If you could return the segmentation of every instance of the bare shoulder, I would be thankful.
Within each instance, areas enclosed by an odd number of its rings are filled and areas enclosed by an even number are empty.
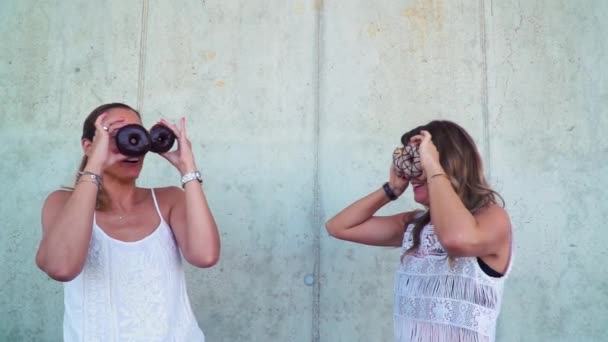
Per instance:
[[[477,217],[491,218],[497,220],[508,221],[509,218],[508,214],[504,208],[498,205],[494,204],[490,204],[482,208],[476,212],[474,216]]]
[[[481,209],[474,215],[476,219],[482,227],[492,228],[494,230],[498,230],[504,233],[510,232],[511,226],[510,218],[508,214],[504,208],[495,204],[491,204]]]
[[[393,218],[399,222],[400,227],[404,228],[413,222],[423,211],[419,210],[411,210],[413,211],[402,212],[398,214],[392,216],[392,219]]]
[[[60,189],[52,192],[46,197],[44,204],[44,208],[48,208],[50,207],[55,208],[63,206],[67,201],[70,197],[72,193],[72,191],[67,189]]]
[[[417,210],[413,210],[411,211],[403,212],[397,215],[400,218],[401,222],[403,225],[411,223],[417,216],[417,215],[421,213],[421,211]]]
[[[48,223],[50,223],[61,209],[66,203],[69,199],[72,194],[72,191],[67,189],[60,189],[52,192],[48,195],[43,204],[41,218],[43,229],[44,230]]]
[[[184,197],[184,191],[180,188],[176,186],[170,186],[164,187],[154,188],[154,192],[159,201],[170,204],[172,205]]]

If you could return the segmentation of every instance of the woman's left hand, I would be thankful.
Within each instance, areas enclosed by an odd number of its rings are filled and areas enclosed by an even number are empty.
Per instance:
[[[422,130],[419,135],[417,135],[411,138],[411,141],[419,145],[419,151],[422,168],[423,168],[427,176],[440,172],[441,172],[442,168],[439,157],[439,153],[436,147],[432,141],[432,137],[430,133],[426,130]]]
[[[168,160],[169,162],[179,170],[182,175],[189,172],[194,172],[196,169],[194,158],[191,147],[191,143],[187,136],[184,116],[180,120],[181,129],[175,125],[161,118],[158,123],[162,124],[170,128],[176,136],[177,144],[177,149],[172,151],[161,154],[161,156]]]

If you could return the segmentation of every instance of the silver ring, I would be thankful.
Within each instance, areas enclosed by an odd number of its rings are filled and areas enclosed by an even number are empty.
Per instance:
[[[109,132],[109,128],[106,126],[101,127],[103,128],[103,130],[107,132],[108,130]]]

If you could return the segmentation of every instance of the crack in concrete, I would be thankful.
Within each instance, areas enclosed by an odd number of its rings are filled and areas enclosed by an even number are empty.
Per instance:
[[[141,110],[143,106],[143,102],[145,83],[145,69],[147,44],[148,24],[148,16],[149,0],[143,0],[142,7],[141,25],[140,42],[139,62],[138,69],[137,99],[137,110]]]

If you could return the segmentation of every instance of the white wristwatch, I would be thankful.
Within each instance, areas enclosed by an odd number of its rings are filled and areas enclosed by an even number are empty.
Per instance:
[[[203,182],[201,175],[199,171],[194,171],[196,172],[192,172],[184,174],[181,179],[182,187],[184,188],[186,183],[191,181],[193,180],[197,180],[198,182],[202,184]]]

